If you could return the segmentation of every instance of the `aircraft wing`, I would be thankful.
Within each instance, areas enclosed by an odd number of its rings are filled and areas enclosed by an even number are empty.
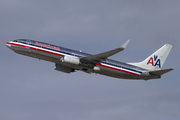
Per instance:
[[[120,48],[116,48],[116,49],[105,52],[99,54],[93,55],[79,59],[82,61],[95,62],[96,63],[97,62],[101,62],[99,61],[105,60],[109,57],[119,52],[124,50],[128,44],[130,40],[127,40]]]

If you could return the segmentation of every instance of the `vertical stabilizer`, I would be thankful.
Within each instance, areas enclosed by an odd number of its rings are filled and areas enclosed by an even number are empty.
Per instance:
[[[162,67],[172,47],[172,45],[168,44],[166,44],[163,46],[147,58],[143,61],[138,63],[128,63],[135,66],[136,66],[152,71],[157,70],[161,70]]]

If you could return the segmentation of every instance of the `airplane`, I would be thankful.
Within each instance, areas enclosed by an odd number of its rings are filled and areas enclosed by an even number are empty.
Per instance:
[[[66,48],[38,41],[26,39],[17,39],[17,40],[6,42],[6,46],[15,52],[24,55],[39,59],[39,60],[43,60],[55,63],[55,70],[60,71],[66,73],[70,73],[74,72],[78,70],[88,73],[94,73],[104,75],[111,77],[123,79],[142,80],[159,79],[164,74],[174,69],[170,68],[172,69],[165,69],[161,70],[162,67],[172,47],[172,45],[168,44],[166,44],[159,49],[151,55],[141,62],[133,63],[125,63],[109,59],[107,58],[119,52],[124,50],[128,44],[130,40],[127,40],[121,47],[105,52],[93,55],[89,54],[79,51],[73,50]]]

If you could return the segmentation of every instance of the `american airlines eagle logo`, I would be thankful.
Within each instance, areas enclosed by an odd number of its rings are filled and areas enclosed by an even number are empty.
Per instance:
[[[161,68],[161,63],[159,58],[158,60],[158,55],[154,55],[154,57],[150,57],[149,62],[148,60],[147,65],[150,64],[153,66],[159,66],[157,67]]]

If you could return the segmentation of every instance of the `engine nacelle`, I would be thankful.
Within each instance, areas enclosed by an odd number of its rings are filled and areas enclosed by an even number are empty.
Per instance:
[[[55,66],[55,70],[56,70],[67,73],[74,72],[76,70],[74,69],[60,64],[57,64],[56,62]]]
[[[61,58],[61,61],[67,63],[74,64],[75,65],[79,65],[80,63],[80,62],[79,58],[75,57],[67,56],[63,56],[65,57]]]

